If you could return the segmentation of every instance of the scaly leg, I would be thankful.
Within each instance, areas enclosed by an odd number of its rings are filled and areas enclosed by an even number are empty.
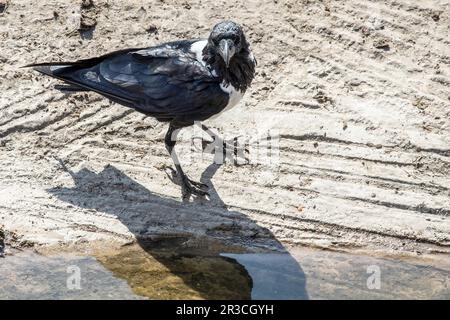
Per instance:
[[[183,199],[188,199],[192,195],[202,197],[210,195],[203,189],[208,189],[207,185],[200,182],[197,182],[190,179],[188,177],[183,171],[174,148],[176,143],[176,138],[179,130],[184,126],[175,122],[171,122],[168,130],[165,137],[165,142],[166,148],[170,155],[174,163],[176,170],[178,176],[180,180],[182,191],[182,195]]]

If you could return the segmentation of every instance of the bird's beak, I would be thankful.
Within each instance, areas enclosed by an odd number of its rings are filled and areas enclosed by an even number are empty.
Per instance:
[[[230,61],[233,56],[234,56],[235,52],[235,46],[233,41],[229,39],[222,39],[219,43],[219,53],[224,61],[226,65],[227,69],[229,67]]]

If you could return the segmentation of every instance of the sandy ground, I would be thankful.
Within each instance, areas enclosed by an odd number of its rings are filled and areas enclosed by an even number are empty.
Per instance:
[[[7,243],[18,245],[68,244],[101,240],[125,242],[156,235],[205,235],[254,248],[273,248],[298,244],[333,249],[368,250],[393,254],[437,254],[450,252],[450,13],[447,0],[346,1],[278,0],[183,1],[179,0],[127,1],[97,0],[94,7],[81,7],[78,1],[11,0],[5,13],[0,13],[0,226],[5,231]],[[227,136],[277,130],[280,134],[279,162],[275,165],[256,163],[236,167],[231,164],[211,165],[212,158],[185,162],[185,168],[192,178],[201,179],[212,186],[211,201],[181,202],[179,187],[171,182],[166,172],[171,163],[161,139],[167,126],[90,93],[66,95],[52,88],[58,82],[19,67],[28,63],[57,60],[71,60],[103,54],[116,49],[149,46],[174,39],[206,37],[212,25],[223,19],[232,19],[243,24],[259,64],[255,82],[239,106],[208,123]],[[180,150],[188,148],[193,131],[187,129],[181,137]]]

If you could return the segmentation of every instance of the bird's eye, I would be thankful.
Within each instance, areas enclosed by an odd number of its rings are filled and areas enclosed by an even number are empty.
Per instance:
[[[237,35],[234,34],[230,36],[230,38],[236,45],[239,44],[240,40],[240,37]]]

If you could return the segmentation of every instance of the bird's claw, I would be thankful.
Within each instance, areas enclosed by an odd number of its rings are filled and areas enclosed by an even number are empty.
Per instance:
[[[186,176],[185,175],[182,179],[182,198],[185,199],[189,199],[192,194],[192,196],[201,197],[209,197],[209,193],[206,191],[209,187],[205,184],[200,182],[194,181],[190,179]]]
[[[182,192],[182,196],[183,200],[189,199],[191,195],[198,197],[209,197],[209,193],[206,190],[210,189],[207,184],[195,181],[190,179],[183,173],[180,177],[176,171],[171,167],[166,167],[170,170],[170,174],[166,172],[169,178],[172,182],[181,186]]]

